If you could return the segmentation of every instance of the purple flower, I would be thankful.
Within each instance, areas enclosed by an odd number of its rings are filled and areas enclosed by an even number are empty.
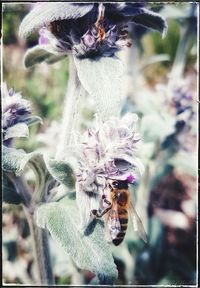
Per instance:
[[[40,46],[41,45],[45,45],[50,43],[49,38],[48,40],[48,36],[45,36],[45,32],[44,28],[41,28],[39,31],[39,36],[40,34],[39,41]]]
[[[89,129],[84,133],[81,148],[79,160],[79,168],[77,172],[77,179],[80,190],[89,193],[94,193],[99,194],[103,191],[107,179],[126,180],[132,184],[143,171],[143,166],[139,159],[136,156],[137,149],[140,139],[139,135],[135,132],[137,120],[137,115],[128,113],[121,119],[113,118],[103,123],[102,121],[98,120],[95,128]]]
[[[165,96],[165,100],[164,104],[168,111],[175,119],[174,124],[174,131],[168,135],[164,140],[162,144],[162,149],[170,148],[177,152],[180,147],[185,150],[188,150],[186,143],[191,136],[193,123],[194,118],[196,113],[195,108],[195,101],[194,86],[193,80],[188,77],[177,79],[173,81],[169,82],[168,86],[160,85],[159,87],[160,91],[160,95]]]
[[[47,2],[40,5],[36,5],[32,11],[25,17],[20,26],[20,34],[26,36],[34,30],[39,30],[39,44],[51,46],[53,53],[67,54],[71,51],[76,56],[80,58],[92,58],[100,56],[112,56],[123,47],[130,46],[128,39],[127,23],[131,22],[149,28],[154,29],[165,34],[167,27],[165,20],[158,14],[145,8],[144,5],[137,3],[69,3],[62,2],[56,3],[49,3]]]
[[[21,94],[20,93],[16,93],[13,89],[8,90],[7,85],[3,82],[2,89],[2,104],[3,102],[2,111],[2,123],[3,142],[5,145],[9,145],[12,138],[19,137],[28,137],[29,133],[28,132],[28,126],[36,123],[37,122],[41,122],[41,119],[39,117],[31,115],[31,106],[29,101],[22,98]]]

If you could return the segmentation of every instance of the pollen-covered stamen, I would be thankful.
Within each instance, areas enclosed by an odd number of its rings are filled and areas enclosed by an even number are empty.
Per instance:
[[[97,42],[100,42],[104,40],[106,36],[106,33],[104,28],[101,24],[98,28]]]
[[[97,36],[97,42],[100,42],[104,40],[106,36],[106,34],[105,29],[103,24],[104,18],[104,14],[105,8],[103,4],[101,4],[103,3],[99,4],[99,14],[96,22],[95,25],[96,28],[98,33]]]
[[[104,3],[100,3],[98,9],[98,16],[97,20],[95,24],[95,25],[97,28],[99,24],[102,20],[103,22],[104,16],[105,8],[103,4]]]

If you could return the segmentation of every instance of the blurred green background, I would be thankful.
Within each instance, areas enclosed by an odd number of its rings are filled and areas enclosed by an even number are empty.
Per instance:
[[[118,285],[132,284],[137,285],[143,284],[148,285],[194,285],[196,281],[196,201],[196,178],[195,174],[188,173],[172,168],[169,173],[161,178],[158,183],[149,193],[146,201],[150,201],[146,206],[150,211],[156,207],[180,212],[188,218],[189,228],[178,228],[173,225],[173,214],[168,217],[172,217],[171,224],[162,223],[162,218],[157,217],[154,212],[148,212],[149,217],[147,227],[150,234],[150,243],[147,247],[128,231],[125,242],[119,247],[113,247],[113,253],[119,272]],[[55,144],[55,137],[59,132],[59,125],[61,121],[63,104],[68,78],[68,58],[52,65],[40,64],[27,71],[23,66],[23,57],[27,48],[37,44],[37,35],[34,35],[26,41],[18,37],[18,28],[21,21],[31,8],[31,4],[19,4],[9,3],[4,5],[3,14],[3,79],[9,88],[13,87],[15,91],[21,91],[24,98],[28,99],[32,102],[33,114],[40,116],[43,120],[43,124],[31,127],[29,139],[21,139],[16,142],[17,147],[22,148],[29,152],[43,147],[53,153],[51,149]],[[136,51],[137,63],[133,69],[154,56],[160,54],[168,55],[168,60],[162,61],[155,60],[140,71],[146,91],[154,89],[158,83],[166,84],[175,59],[179,42],[182,36],[181,27],[188,21],[195,21],[188,16],[191,4],[184,3],[164,4],[150,4],[155,11],[165,12],[169,28],[167,35],[163,40],[159,34],[152,32],[144,33],[135,42],[133,37],[133,47]],[[36,275],[28,226],[21,206],[3,204],[3,278],[5,283],[30,284],[35,283]],[[93,275],[88,271],[81,271],[58,245],[51,240],[52,256],[57,284],[88,284],[92,279]],[[197,36],[195,32],[189,42],[185,57],[184,75],[190,76],[193,80],[193,91],[196,92],[197,74],[196,70],[197,52]],[[124,101],[123,113],[130,111],[136,111],[142,118],[144,113],[134,106],[134,93],[130,93]],[[93,118],[94,112],[93,105],[82,108],[82,130]],[[193,201],[190,216],[181,207],[183,200]],[[196,118],[194,118],[193,149],[195,151],[196,131],[195,124]],[[133,82],[138,80],[132,78]],[[157,161],[156,157],[153,161]]]

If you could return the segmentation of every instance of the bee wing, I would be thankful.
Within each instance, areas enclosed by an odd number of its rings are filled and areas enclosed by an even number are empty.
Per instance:
[[[129,209],[130,219],[133,224],[134,231],[136,231],[140,237],[140,239],[141,237],[146,244],[148,242],[147,238],[147,234],[146,233],[143,225],[141,220],[138,215],[132,203],[131,201]]]
[[[119,233],[121,229],[119,219],[117,213],[113,219],[113,212],[117,212],[117,211],[112,209],[108,211],[108,212],[105,216],[105,223],[106,221],[105,230],[105,234],[106,240],[110,243],[112,243],[113,240],[116,236],[114,232],[117,229]]]
[[[105,214],[105,220],[106,224],[104,229],[105,233],[105,238],[108,243],[112,243],[112,240],[109,227],[108,223],[109,215],[110,210],[107,214],[106,216]]]

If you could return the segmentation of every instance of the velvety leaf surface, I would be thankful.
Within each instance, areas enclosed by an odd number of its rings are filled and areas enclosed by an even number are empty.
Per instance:
[[[35,30],[51,22],[56,20],[71,19],[75,19],[83,16],[89,12],[93,7],[93,4],[80,5],[80,4],[62,2],[54,3],[42,2],[37,4],[23,20],[20,26],[19,33],[22,36],[26,36]]]
[[[82,234],[79,227],[80,221],[77,207],[74,200],[65,200],[64,202],[50,203],[44,204],[39,207],[36,212],[36,220],[39,226],[49,230],[54,240],[60,243],[65,250],[73,259],[78,267],[82,269],[86,269],[92,272],[98,276],[99,282],[101,284],[113,284],[117,277],[117,272],[109,246],[104,237],[104,228],[102,222],[96,222],[89,227],[90,231],[86,231],[86,233]]]
[[[123,64],[118,58],[104,57],[97,60],[85,59],[80,60],[74,57],[74,59],[80,81],[83,86],[88,93],[94,98],[97,111],[101,118],[105,120],[111,116],[119,116],[120,111],[121,107],[121,97],[123,92],[121,83],[123,76]]]
[[[24,172],[27,166],[32,169],[36,177],[35,186],[35,191],[38,191],[34,195],[36,202],[40,201],[47,195],[43,194],[46,193],[46,187],[48,190],[48,184],[52,177],[69,188],[72,189],[74,186],[75,180],[72,168],[66,162],[54,160],[55,159],[50,159],[46,156],[39,152],[25,153],[24,151],[6,147],[4,145],[3,150],[3,170],[7,172],[12,172],[19,176]]]
[[[126,2],[126,3],[115,4],[120,10],[121,14],[138,25],[141,25],[148,28],[156,30],[160,32],[164,35],[166,34],[167,30],[167,24],[164,18],[159,14],[154,12],[154,11],[147,9],[143,7],[143,3],[130,3]]]
[[[19,150],[11,148],[3,147],[3,170],[7,172],[12,172],[16,174],[14,175],[20,176],[24,172],[28,165],[31,169],[32,169],[36,177],[35,184],[35,190],[36,192],[33,197],[37,202],[39,201],[40,202],[45,195],[43,195],[45,188],[46,182],[49,177],[49,174],[46,168],[46,165],[42,154],[37,152],[28,153],[28,154],[21,150]]]
[[[164,18],[158,14],[154,12],[144,8],[142,8],[143,13],[138,14],[140,15],[135,15],[132,19],[132,21],[136,23],[137,25],[141,25],[145,27],[159,31],[162,35],[163,37],[166,36],[167,30],[167,24]]]
[[[24,57],[24,64],[26,68],[29,68],[35,65],[44,61],[48,63],[48,64],[52,64],[66,57],[66,55],[55,55],[49,51],[48,50],[48,45],[36,45],[35,47],[28,49]]]
[[[72,169],[69,165],[69,164],[63,161],[59,161],[54,159],[49,159],[47,158],[45,159],[48,170],[58,182],[65,185],[71,189],[74,188],[75,182],[75,177]]]
[[[9,148],[4,146],[3,149],[3,170],[9,172],[13,172],[17,175],[20,175],[22,172],[29,159],[28,153],[27,155],[23,150],[18,150],[13,148]]]
[[[38,116],[32,115],[30,116],[28,116],[23,119],[23,122],[27,124],[29,126],[39,123],[42,123],[42,118]]]
[[[50,57],[49,57],[44,61],[48,64],[52,64],[56,63],[56,62],[64,59],[64,57],[65,59],[67,55],[57,55],[51,54]]]
[[[6,131],[6,135],[5,133],[4,140],[6,140],[11,138],[22,137],[29,137],[29,131],[28,126],[24,123],[17,123],[16,125],[9,127]]]

